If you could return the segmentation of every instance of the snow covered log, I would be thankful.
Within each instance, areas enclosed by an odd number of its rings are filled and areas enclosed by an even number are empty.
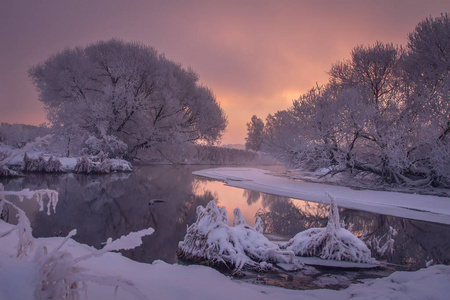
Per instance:
[[[366,245],[349,231],[342,227],[339,221],[339,214],[337,205],[335,200],[331,195],[327,193],[331,200],[327,227],[323,228],[312,228],[299,233],[296,235],[281,248],[292,251],[297,255],[302,256],[312,256],[319,257],[323,259],[364,263],[376,263],[375,259],[371,257],[371,252]]]
[[[260,270],[266,270],[272,268],[272,263],[287,263],[299,266],[292,251],[286,250],[281,250],[279,246],[269,241],[260,231],[260,224],[258,223],[258,231],[246,224],[239,209],[235,209],[234,214],[235,218],[233,227],[228,226],[228,219],[225,207],[218,208],[215,202],[211,200],[205,208],[201,206],[197,206],[197,221],[188,227],[184,240],[179,243],[178,256],[184,259],[200,261],[205,261],[211,265],[224,265],[237,271],[246,268]]]

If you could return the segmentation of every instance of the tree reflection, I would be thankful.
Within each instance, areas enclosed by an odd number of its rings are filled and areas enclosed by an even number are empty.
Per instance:
[[[177,262],[176,253],[178,242],[183,239],[187,224],[193,223],[196,218],[196,206],[201,205],[205,206],[209,201],[217,199],[210,190],[199,194],[195,189],[195,182],[191,167],[162,166],[140,167],[131,174],[91,175],[65,174],[57,176],[49,176],[45,174],[36,174],[14,181],[9,181],[5,188],[12,190],[26,187],[32,189],[50,188],[59,191],[59,202],[56,209],[56,213],[49,216],[42,213],[31,213],[33,232],[36,237],[49,237],[57,235],[65,235],[72,229],[77,228],[77,234],[74,238],[78,241],[99,248],[104,241],[111,237],[115,239],[130,232],[152,227],[156,231],[150,236],[144,237],[142,246],[122,253],[137,261],[151,262],[157,258],[172,263]],[[166,202],[148,206],[149,200],[157,198]]]
[[[390,263],[402,266],[406,269],[417,269],[425,266],[425,262],[433,259],[435,263],[450,264],[450,226],[382,215],[367,212],[341,208],[340,213],[341,220],[347,225],[356,236],[363,237],[363,241],[370,241],[375,237],[379,237],[388,232],[390,225],[399,232],[395,239],[393,254],[388,253],[385,258]],[[328,211],[328,205],[308,202],[299,200],[293,200],[283,197],[265,194],[261,194],[263,209],[257,212],[263,222],[265,233],[278,235],[290,238],[299,232],[310,228],[325,227],[327,223]],[[372,256],[376,256],[375,251]]]
[[[265,229],[265,233],[267,233],[290,237],[301,231],[314,227],[322,227],[326,225],[327,219],[327,209],[325,205],[321,204],[313,204],[305,202],[304,210],[295,205],[296,203],[289,198],[266,194],[262,194],[262,204],[264,209],[259,211],[257,215],[261,217]]]
[[[247,199],[247,201],[248,205],[252,205],[254,203],[258,202],[260,198],[260,192],[249,190],[244,190],[243,195],[243,197]]]
[[[34,237],[48,237],[58,235],[65,235],[75,227],[79,233],[74,237],[78,241],[99,248],[108,237],[115,239],[132,231],[136,231],[151,227],[155,228],[155,233],[145,238],[143,246],[123,253],[129,257],[138,261],[151,262],[158,258],[170,263],[177,262],[176,252],[178,244],[184,237],[187,226],[195,222],[197,205],[205,206],[211,200],[219,201],[217,193],[201,180],[192,175],[193,171],[205,168],[205,166],[148,166],[138,168],[132,173],[124,174],[94,175],[60,174],[30,174],[23,178],[0,179],[6,190],[37,189],[53,189],[59,192],[59,202],[56,208],[56,213],[49,216],[41,212],[36,212],[36,203],[33,210],[27,206],[26,202],[17,204],[25,209],[32,223]],[[424,266],[426,261],[433,259],[437,263],[450,264],[450,226],[412,220],[347,209],[340,209],[340,217],[348,226],[352,224],[351,231],[357,236],[365,235],[365,239],[382,236],[392,225],[398,232],[395,241],[393,255],[388,254],[387,261],[413,269]],[[314,227],[323,227],[327,225],[328,205],[314,203],[256,192],[244,191],[241,203],[253,206],[258,205],[262,207],[257,213],[262,219],[265,232],[291,238],[298,232]],[[162,199],[166,202],[149,206],[148,202],[152,199]]]

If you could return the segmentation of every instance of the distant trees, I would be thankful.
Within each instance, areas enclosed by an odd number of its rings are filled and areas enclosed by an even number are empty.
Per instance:
[[[264,122],[259,118],[255,115],[253,115],[250,122],[246,124],[247,126],[247,132],[248,130],[247,137],[244,139],[246,140],[245,147],[246,150],[250,150],[259,151],[261,148],[262,142],[262,138],[264,126]]]
[[[314,88],[293,102],[292,106],[267,117],[264,127],[262,149],[291,165],[314,170],[318,168],[330,167],[331,172],[351,171],[354,175],[361,172],[375,174],[385,182],[412,185],[429,185],[450,186],[450,89],[450,20],[448,14],[443,14],[437,18],[428,18],[418,24],[414,32],[409,35],[407,47],[403,48],[379,42],[369,46],[358,46],[353,49],[350,60],[334,64],[330,70],[330,80],[328,84]]]
[[[91,137],[90,144],[102,144],[117,145],[123,150],[123,142],[127,147],[125,154],[129,157],[134,157],[139,149],[156,147],[164,143],[177,144],[188,142],[204,141],[208,143],[214,143],[220,138],[227,124],[227,119],[211,91],[207,88],[198,84],[198,76],[190,69],[183,69],[180,65],[169,60],[152,48],[136,43],[127,43],[115,39],[107,41],[101,41],[87,46],[64,50],[52,56],[44,62],[30,68],[29,74],[39,93],[39,99],[44,103],[49,121],[67,134],[82,134],[94,136],[96,140]]]

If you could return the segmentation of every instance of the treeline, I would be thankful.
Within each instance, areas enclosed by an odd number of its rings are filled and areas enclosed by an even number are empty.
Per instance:
[[[34,141],[38,137],[47,135],[53,133],[51,129],[47,127],[43,126],[37,126],[21,124],[10,124],[1,122],[0,127],[0,142],[15,148],[19,148],[23,147],[26,143]]]
[[[294,101],[291,107],[267,116],[265,123],[255,115],[248,124],[247,149],[262,150],[292,166],[310,170],[327,167],[334,173],[347,171],[352,174],[371,173],[388,183],[414,185],[450,186],[450,21],[448,13],[436,18],[428,18],[420,22],[409,36],[406,48],[380,42],[366,46],[358,46],[353,49],[350,59],[333,64],[329,72],[330,78],[327,84],[315,87]]]
[[[221,146],[199,145],[185,145],[177,148],[173,147],[169,147],[165,148],[161,147],[151,149],[141,150],[144,151],[138,155],[143,158],[139,161],[144,164],[190,164],[219,165],[250,165],[273,164],[279,164],[271,156],[262,153],[240,149],[220,147]]]
[[[0,143],[9,147],[0,148],[0,159],[9,154],[11,148],[22,149],[27,143],[31,143],[37,138],[51,134],[47,143],[32,148],[41,154],[30,157],[24,154],[23,164],[15,167],[27,172],[64,172],[53,157],[79,157],[80,165],[75,168],[75,172],[80,172],[97,167],[95,157],[102,157],[100,162],[108,158],[120,157],[119,147],[114,144],[115,140],[109,139],[100,140],[91,135],[61,135],[59,130],[42,126],[0,123]],[[258,152],[239,149],[207,145],[199,145],[188,143],[173,143],[168,145],[162,143],[151,148],[140,149],[136,156],[140,158],[136,163],[175,164],[208,164],[212,165],[233,164],[274,164],[278,163],[269,156]],[[89,156],[94,161],[88,165],[85,161]],[[100,168],[98,172],[104,170]]]

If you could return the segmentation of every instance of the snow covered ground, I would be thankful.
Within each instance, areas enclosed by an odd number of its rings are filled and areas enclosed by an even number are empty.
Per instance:
[[[19,299],[47,299],[38,296],[47,295],[42,287],[48,287],[52,281],[42,281],[43,276],[58,275],[68,276],[77,282],[71,288],[81,288],[78,299],[181,299],[185,300],[222,299],[270,300],[279,299],[436,299],[447,299],[450,292],[450,266],[436,265],[414,272],[396,272],[385,278],[365,280],[358,284],[352,284],[349,288],[337,291],[333,290],[316,290],[298,291],[263,285],[256,285],[230,279],[212,268],[201,266],[185,266],[157,261],[151,264],[139,263],[124,257],[120,253],[99,251],[68,238],[65,244],[62,237],[48,238],[40,238],[24,237],[24,230],[0,220],[0,300]],[[243,172],[229,171],[227,167],[220,175],[233,183],[251,183],[251,179],[242,178]],[[272,192],[276,192],[277,177],[268,176],[265,171],[250,169],[248,173],[257,179],[261,177],[272,183]],[[134,241],[142,235],[152,233],[150,228],[133,237]],[[333,193],[338,200],[344,196],[330,188],[329,193]],[[279,182],[278,190],[286,192],[286,186]],[[114,250],[114,241],[105,247]],[[45,257],[53,258],[49,262],[43,261]],[[133,241],[131,247],[139,244]],[[267,184],[261,186],[268,190]],[[126,246],[122,242],[118,247]],[[394,200],[400,197],[393,195]]]
[[[386,278],[366,280],[363,284],[352,284],[349,288],[340,291],[326,290],[297,291],[262,285],[254,285],[238,281],[234,281],[211,268],[202,266],[193,266],[171,265],[161,261],[156,261],[152,264],[139,263],[124,257],[117,253],[107,253],[97,257],[93,256],[86,260],[81,260],[78,266],[85,277],[107,278],[104,285],[87,281],[87,293],[81,293],[81,299],[146,299],[138,296],[143,294],[149,299],[181,299],[185,300],[222,299],[237,299],[254,300],[269,299],[369,299],[446,299],[450,292],[450,266],[437,265],[414,272],[396,272]],[[19,299],[35,299],[35,288],[39,281],[37,266],[32,257],[25,259],[16,259],[17,234],[11,234],[1,238],[0,249],[0,300]],[[59,250],[69,253],[75,258],[81,257],[93,251],[92,247],[80,244],[71,239]],[[63,238],[56,238],[40,238],[35,240],[37,244],[46,246],[49,252],[62,243]],[[131,293],[123,288],[107,285],[113,278],[128,282],[134,291],[138,290],[140,293]],[[0,220],[0,236],[11,229],[11,225]]]
[[[349,188],[340,186],[316,183],[297,181],[285,178],[269,175],[270,171],[252,168],[240,168],[224,167],[197,171],[192,174],[224,181],[230,186],[299,199],[309,201],[324,203],[328,203],[329,200],[325,192],[327,192],[334,196],[339,207],[372,212],[387,215],[439,223],[450,225],[450,198],[434,196],[382,191],[366,190],[356,190]]]

